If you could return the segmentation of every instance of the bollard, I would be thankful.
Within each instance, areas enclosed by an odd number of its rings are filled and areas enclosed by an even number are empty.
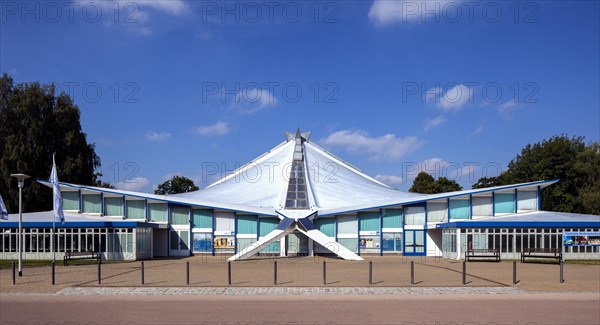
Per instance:
[[[15,263],[13,260],[12,265],[12,284],[15,285],[16,283],[16,270]]]
[[[415,284],[414,279],[414,261],[411,261],[411,270],[410,268],[411,274],[411,285],[414,285]]]
[[[326,279],[326,261],[323,261],[323,286],[325,286],[327,282]]]
[[[98,285],[101,285],[101,265],[102,265],[99,261],[98,266]]]
[[[517,285],[517,270],[516,261],[513,261],[513,284]]]
[[[560,283],[564,283],[564,278],[563,267],[563,263],[562,258],[559,262],[560,266]]]
[[[277,261],[274,261],[274,285],[278,285],[278,279],[277,279],[278,277],[277,270],[278,272],[277,267]]]
[[[372,261],[369,261],[369,285],[372,285]]]
[[[143,285],[145,284],[144,273],[144,261],[142,261],[141,264],[141,284]]]
[[[465,285],[466,285],[466,261],[463,261],[462,279],[462,284]]]
[[[187,261],[186,264],[186,285],[189,285],[190,274],[190,270],[189,261]]]
[[[232,281],[231,266],[231,261],[228,261],[228,285],[231,285]]]
[[[52,285],[55,285],[55,261],[53,261],[52,264]]]

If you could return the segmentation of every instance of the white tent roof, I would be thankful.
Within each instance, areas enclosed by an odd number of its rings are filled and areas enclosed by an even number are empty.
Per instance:
[[[297,133],[296,138],[287,133],[287,140],[220,180],[198,191],[171,195],[157,195],[145,193],[61,183],[61,189],[70,188],[143,198],[171,203],[247,212],[264,215],[275,215],[284,208],[290,173],[295,150],[300,142],[303,147],[303,159],[309,206],[311,210],[318,210],[320,215],[327,215],[421,202],[429,200],[474,194],[484,195],[489,192],[519,188],[534,189],[551,185],[559,180],[535,182],[430,195],[403,192],[392,188],[363,173],[359,170],[316,145],[308,141],[308,134]],[[49,186],[48,181],[39,181]]]
[[[282,208],[283,195],[286,191],[294,147],[294,141],[288,141],[281,144],[249,163],[237,169],[231,174],[201,190],[185,193],[171,195],[171,197],[218,202],[276,209]]]

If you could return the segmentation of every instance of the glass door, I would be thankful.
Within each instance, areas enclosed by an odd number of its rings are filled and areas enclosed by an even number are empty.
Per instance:
[[[408,230],[404,229],[404,255],[409,256],[426,256],[425,238],[425,234],[426,230]]]

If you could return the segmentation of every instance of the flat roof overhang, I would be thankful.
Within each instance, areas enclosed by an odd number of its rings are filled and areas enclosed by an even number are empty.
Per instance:
[[[495,221],[484,220],[480,221],[455,221],[436,225],[436,228],[440,228],[444,229],[449,228],[600,228],[600,223],[592,221],[575,221],[571,222],[543,221],[536,222],[528,221]]]
[[[55,223],[56,229],[65,228],[145,228],[166,228],[167,225],[137,221],[78,221],[68,222],[68,221],[63,224],[59,222]],[[23,222],[22,224],[23,228],[53,228],[53,222],[41,221],[39,222]],[[18,228],[18,222],[0,222],[0,228]]]

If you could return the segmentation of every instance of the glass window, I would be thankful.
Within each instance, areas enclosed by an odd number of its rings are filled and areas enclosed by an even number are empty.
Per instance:
[[[234,232],[235,230],[235,224],[234,213],[232,212],[215,212],[215,231],[224,232]]]
[[[424,225],[425,223],[425,208],[421,206],[411,206],[405,208],[405,217],[406,225]]]
[[[181,231],[179,232],[180,246],[179,250],[189,250],[189,231]]]
[[[515,206],[514,193],[496,193],[494,197],[494,209],[496,214],[501,213],[515,213]]]
[[[537,202],[538,204],[537,195],[537,191],[518,191],[518,210],[537,210]]]
[[[188,225],[189,223],[189,218],[190,208],[186,206],[172,205],[170,208],[171,219],[171,223],[175,225]]]
[[[358,220],[357,215],[339,215],[341,216],[337,216],[338,230],[338,234],[358,235]]]
[[[251,234],[256,235],[257,233],[257,228],[258,216],[256,215],[237,215],[237,234]]]
[[[244,249],[252,247],[253,244],[257,242],[257,240],[253,238],[238,238],[237,241],[237,247],[238,251],[240,251]]]
[[[145,201],[143,200],[127,200],[126,203],[126,210],[127,218],[130,219],[144,219],[146,218],[145,213]]]
[[[104,200],[104,215],[107,216],[123,216],[123,212],[122,208],[123,200],[121,197],[105,197]]]
[[[379,218],[380,220],[380,215],[379,211],[375,212],[359,212],[358,214],[360,222],[360,230],[363,231],[379,231],[380,229],[380,225]]]
[[[82,195],[83,203],[83,212],[86,213],[100,213],[101,211],[101,198],[99,194],[84,194]]]
[[[269,245],[261,250],[260,249],[260,253],[279,253],[280,251],[280,243],[281,242],[278,241],[274,242]]]
[[[213,242],[213,244],[217,253],[233,253],[234,245],[234,240],[233,236],[215,236],[215,238]]]
[[[433,202],[429,201],[427,204],[427,222],[443,222],[448,220],[448,207],[447,202]]]
[[[176,231],[172,230],[170,232],[170,249],[173,250],[178,250],[179,248],[179,237]]]
[[[385,233],[383,234],[382,243],[382,250],[385,252],[401,252],[402,250],[402,233]]]
[[[425,232],[420,230],[412,231],[414,230],[408,230],[404,233],[405,237],[405,250],[404,252],[408,254],[413,253],[424,253],[425,247]]]
[[[308,254],[308,238],[304,235],[298,231],[295,231],[286,236],[287,241],[286,246],[287,253],[296,254]]]
[[[79,192],[77,191],[61,191],[61,194],[63,202],[63,208],[64,210],[68,210],[79,211]]]
[[[273,218],[259,218],[259,236],[262,237],[266,235],[275,229],[279,223],[279,219]]]
[[[167,222],[168,212],[168,205],[165,203],[149,203],[148,205],[149,217],[150,220],[156,222]]]
[[[402,209],[384,209],[383,212],[383,228],[402,228]]]
[[[492,200],[491,196],[489,197],[478,197],[474,196],[472,197],[473,211],[473,216],[492,216]]]
[[[380,249],[380,236],[362,236],[360,237],[359,246],[361,252],[368,253],[379,253]]]
[[[469,219],[470,217],[470,204],[469,200],[463,200],[451,199],[450,202],[450,219]]]
[[[335,237],[335,225],[334,218],[317,218],[313,220],[313,222],[316,228],[327,236],[330,237]]]
[[[197,228],[213,228],[213,215],[212,210],[206,209],[192,209],[192,227]]]
[[[358,250],[358,242],[356,238],[338,238],[338,243],[353,252],[357,252]]]

